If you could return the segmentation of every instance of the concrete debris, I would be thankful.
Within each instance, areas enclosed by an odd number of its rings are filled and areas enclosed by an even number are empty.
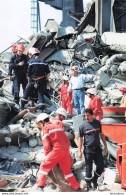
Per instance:
[[[48,113],[52,119],[56,115],[55,111],[60,105],[60,91],[62,83],[61,77],[66,74],[70,79],[70,67],[76,64],[79,68],[80,73],[91,74],[98,74],[97,78],[91,81],[85,83],[85,90],[89,88],[94,88],[96,91],[96,95],[100,97],[105,107],[110,106],[120,106],[120,101],[122,96],[119,90],[119,88],[126,85],[126,47],[125,49],[126,42],[125,33],[116,33],[106,32],[101,36],[95,32],[95,28],[87,25],[87,23],[91,25],[90,16],[90,12],[94,12],[95,5],[93,1],[89,10],[76,29],[69,27],[64,28],[58,24],[53,20],[47,20],[45,31],[32,35],[29,39],[30,41],[26,43],[26,47],[25,54],[30,47],[37,47],[41,52],[41,58],[45,60],[49,65],[50,71],[49,84],[48,89],[50,98],[44,96],[45,103],[44,106],[44,112]],[[10,81],[6,80],[0,82],[0,155],[0,159],[5,160],[13,161],[18,158],[18,162],[27,165],[29,162],[33,167],[38,169],[38,165],[45,159],[44,151],[41,140],[41,130],[35,125],[35,120],[40,111],[36,102],[33,108],[30,103],[26,104],[25,109],[21,111],[20,106],[16,105],[12,100],[13,98],[11,94],[11,85]],[[83,121],[82,115],[76,117],[76,110],[73,108],[73,115],[68,115],[67,119],[63,121],[65,131],[70,141],[71,145],[70,150],[73,161],[74,162],[72,168],[76,176],[81,183],[85,178],[85,161],[80,161],[78,157],[78,150],[75,141],[75,133],[78,133],[79,124]],[[8,65],[11,55],[12,54],[8,52],[1,54],[0,59],[1,66],[0,69],[0,79],[7,77]],[[99,181],[101,187],[104,184],[112,184],[116,182],[117,172],[116,173],[112,170],[106,168],[104,175],[104,182],[102,175]],[[102,122],[110,124],[118,123],[117,119],[105,117]],[[110,157],[109,162],[115,165],[115,162],[116,150],[113,155],[110,150]],[[86,108],[89,100],[87,98],[85,106]],[[22,90],[20,93],[20,97],[22,97]],[[54,175],[51,174],[54,180]],[[113,148],[109,145],[110,149]],[[9,173],[5,170],[6,174]],[[111,175],[111,180],[109,176],[109,175]],[[65,190],[68,189],[66,186]],[[0,167],[2,166],[0,162]]]
[[[111,185],[109,184],[120,183],[121,182],[121,178],[119,174],[117,169],[113,168],[114,169],[110,168],[112,169],[108,168],[106,168],[104,174],[104,181],[102,181],[106,184],[107,184]]]

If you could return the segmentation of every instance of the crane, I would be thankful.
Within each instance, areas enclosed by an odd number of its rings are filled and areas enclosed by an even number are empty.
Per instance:
[[[38,0],[31,0],[31,27],[33,30],[33,32],[36,32],[41,31],[41,26],[40,13],[40,9]]]

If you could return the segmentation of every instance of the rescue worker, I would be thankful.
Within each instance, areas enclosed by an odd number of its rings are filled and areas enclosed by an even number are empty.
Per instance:
[[[89,103],[88,108],[92,109],[93,111],[93,113],[97,120],[101,121],[103,117],[103,109],[102,111],[103,104],[100,98],[96,96],[95,95],[96,91],[95,93],[95,89],[91,88],[92,89],[88,89],[86,92],[89,98],[91,98]]]
[[[17,45],[13,45],[12,50],[13,55],[16,55],[17,51]],[[14,97],[14,83],[12,83],[12,94]],[[13,81],[13,77],[9,77],[10,81]],[[9,75],[14,75],[11,73],[13,72],[9,73]],[[10,70],[9,69],[9,71],[10,71]]]
[[[27,84],[27,80],[26,76],[28,64],[27,63],[27,56],[24,54],[23,53],[25,49],[24,45],[23,44],[19,44],[17,47],[17,54],[11,57],[9,65],[9,71],[8,73],[10,77],[10,81],[12,78],[12,70],[14,73],[13,81],[14,85],[14,102],[18,104],[19,104],[19,96],[20,88],[20,84],[22,84],[22,87],[24,91],[25,89]]]
[[[95,77],[94,75],[90,75],[90,74],[87,75],[83,74],[79,74],[79,71],[78,66],[73,66],[71,67],[72,75],[73,75],[70,80],[68,90],[68,92],[72,92],[70,91],[73,90],[73,95],[74,103],[77,113],[77,115],[82,114],[83,118],[84,116],[84,112],[85,108],[84,106],[85,98],[84,85],[86,81],[91,80],[92,80],[94,76]]]
[[[29,60],[33,58],[33,56],[34,48],[32,47],[28,49],[27,53]]]
[[[63,108],[61,107],[57,109],[56,112],[56,117],[53,118],[51,122],[54,124],[60,125],[61,128],[64,128],[62,120],[63,121],[65,116],[66,119],[67,115],[66,110]],[[72,131],[71,134],[73,134],[74,138],[74,142],[78,148],[79,141],[78,140],[78,134],[74,131]]]
[[[17,45],[13,45],[12,48],[12,52],[15,56],[17,52]]]
[[[62,108],[63,108],[67,111],[68,108],[68,113],[71,114],[72,114],[72,112],[73,106],[71,105],[72,95],[72,91],[68,93],[67,91],[68,91],[69,82],[67,81],[69,81],[69,77],[68,76],[64,76],[62,77],[63,81],[63,85],[61,86],[60,97],[60,101],[62,104]]]
[[[122,94],[123,95],[121,99],[121,102],[120,105],[121,103],[120,107],[126,107],[126,88],[124,87],[122,87],[119,89]]]
[[[80,186],[78,182],[76,180],[71,170],[71,158],[69,150],[69,146],[70,146],[69,140],[66,135],[63,128],[59,125],[55,123],[49,122],[49,115],[46,114],[46,113],[42,113],[37,117],[36,121],[37,125],[42,128],[42,134],[41,132],[45,156],[46,156],[42,163],[41,162],[40,168],[38,172],[37,185],[37,191],[40,191],[38,192],[44,191],[45,183],[46,178],[48,174],[55,165],[59,164],[61,170],[65,178],[71,186],[75,191],[80,191]],[[65,117],[63,116],[61,117],[65,119]]]
[[[108,150],[107,149],[106,140],[104,135],[101,131],[101,125],[100,121],[93,118],[93,110],[88,108],[85,111],[85,119],[79,128],[79,149],[78,147],[79,154],[78,154],[80,159],[82,159],[82,146],[84,144],[84,152],[86,167],[86,173],[85,180],[87,184],[87,191],[91,191],[92,189],[91,183],[93,183],[93,188],[96,189],[98,188],[97,180],[98,178],[102,173],[104,169],[104,165],[103,161],[102,150],[100,147],[100,136],[105,146],[104,151],[106,152],[103,154],[107,154]],[[96,166],[96,170],[94,173],[93,179],[92,177],[92,173],[93,161],[94,161]],[[83,142],[83,136],[84,138],[84,142]]]
[[[38,93],[39,109],[43,111],[44,109],[44,97],[46,90],[46,86],[47,80],[50,75],[50,71],[48,66],[40,57],[40,50],[39,52],[38,48],[34,48],[33,54],[34,58],[35,59],[31,59],[28,67],[27,76],[28,80],[28,84],[24,92],[23,97],[21,101],[21,108],[24,108],[25,104],[28,102],[28,98],[33,90],[35,88],[36,88]]]
[[[37,103],[38,97],[38,93],[37,89],[33,88],[33,90],[32,90],[30,95],[29,95],[30,97],[30,101],[28,103],[32,106],[34,106],[35,103]],[[31,60],[35,57],[33,54],[35,49],[36,48],[32,47],[28,49],[27,53],[29,60],[28,59],[28,64],[29,64]]]

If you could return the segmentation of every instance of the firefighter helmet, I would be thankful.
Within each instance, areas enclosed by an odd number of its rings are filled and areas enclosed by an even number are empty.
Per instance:
[[[38,115],[36,119],[36,121],[37,123],[46,119],[47,118],[49,118],[49,115],[45,113],[42,113]]]
[[[66,117],[67,117],[67,113],[65,109],[63,108],[59,108],[56,110],[56,114],[57,113]]]
[[[86,92],[86,93],[90,93],[90,94],[94,95],[96,92],[94,88],[90,88],[92,89],[88,89]]]
[[[17,51],[17,45],[13,45],[12,50],[13,53],[16,53]]]
[[[32,55],[34,55],[38,53],[40,54],[40,50],[39,52],[38,48],[33,48],[32,53]]]
[[[32,54],[33,56],[32,52],[33,54],[34,48],[32,47],[28,49],[27,54]]]
[[[19,51],[23,51],[22,52],[26,49],[25,48],[23,44],[19,44],[17,47],[18,52]]]
[[[121,87],[119,90],[119,91],[126,92],[126,88],[125,87]]]
[[[69,79],[69,77],[65,75],[62,77],[63,80],[68,81]]]

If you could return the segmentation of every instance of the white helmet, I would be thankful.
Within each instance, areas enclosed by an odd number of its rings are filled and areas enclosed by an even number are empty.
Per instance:
[[[96,93],[96,92],[94,88],[90,88],[92,89],[89,89],[85,92],[88,93],[95,95]]]
[[[27,52],[28,54],[32,54],[33,55],[34,48],[32,47],[30,48],[29,48]]]
[[[38,48],[33,48],[32,53],[32,55],[39,53],[40,55],[40,50],[39,52]]]
[[[57,113],[66,117],[67,117],[67,114],[65,109],[63,108],[59,108],[56,110],[56,114]]]
[[[38,115],[36,119],[36,122],[39,122],[46,119],[47,118],[49,118],[49,115],[45,113],[42,113]]]
[[[62,77],[63,80],[68,81],[69,79],[69,77],[65,75]]]

